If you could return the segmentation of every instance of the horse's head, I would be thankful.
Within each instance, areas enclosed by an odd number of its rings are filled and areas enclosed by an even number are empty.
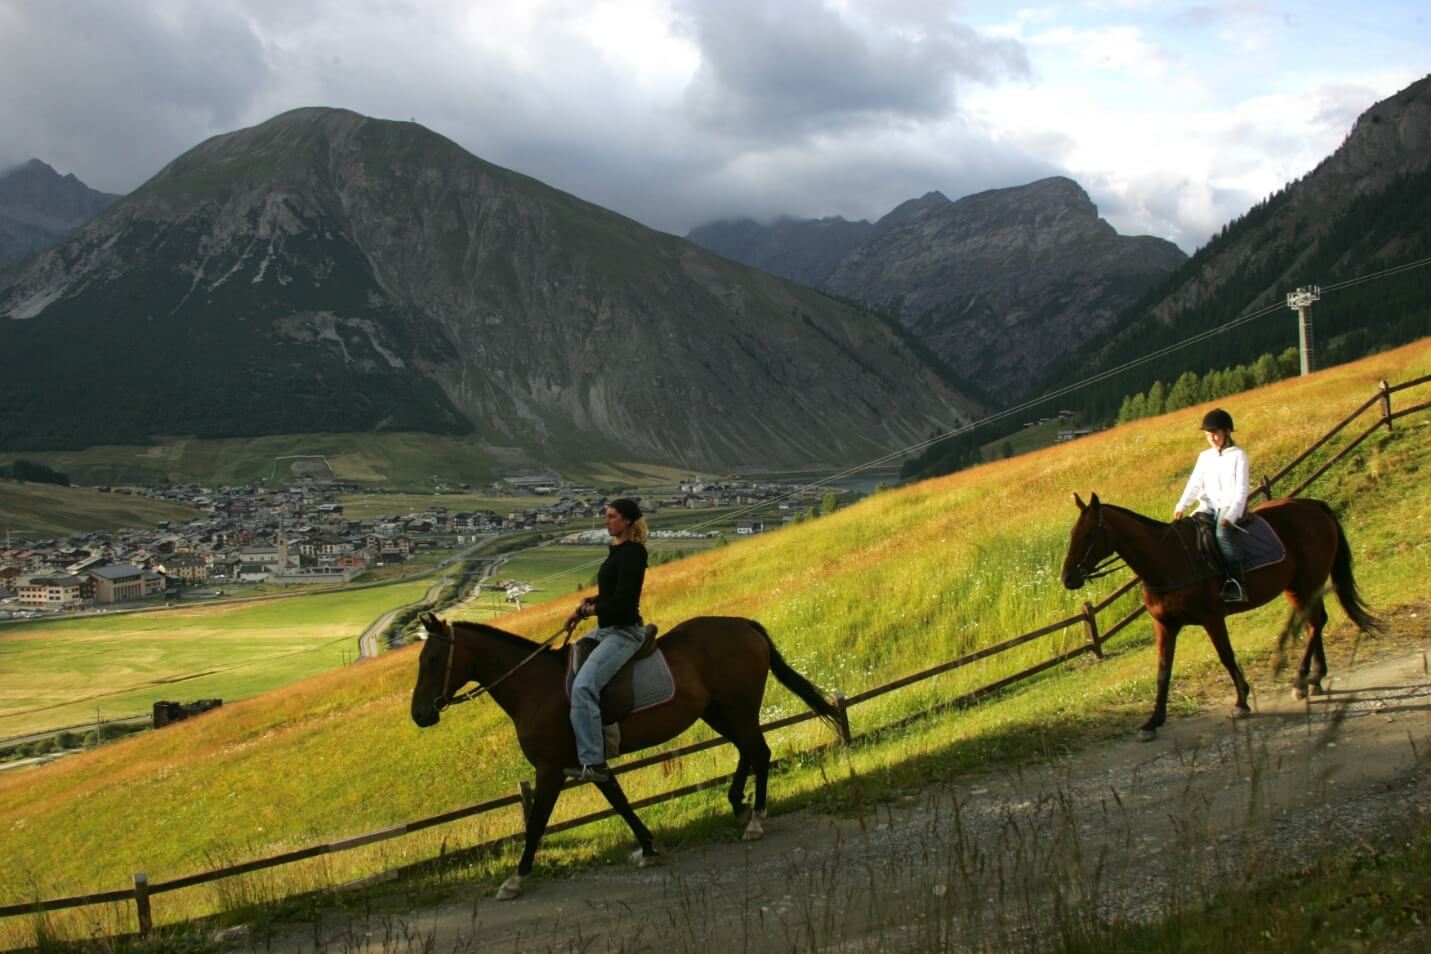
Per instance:
[[[1062,569],[1062,579],[1067,589],[1079,589],[1092,576],[1098,565],[1112,555],[1112,546],[1103,523],[1102,509],[1097,493],[1092,494],[1086,505],[1075,492],[1072,498],[1081,512],[1073,527],[1069,546]]]
[[[411,717],[419,727],[425,728],[438,723],[443,708],[448,704],[450,692],[450,672],[453,662],[456,644],[451,626],[430,613],[421,615],[421,622],[427,633],[424,644],[419,654],[419,668],[411,703]]]

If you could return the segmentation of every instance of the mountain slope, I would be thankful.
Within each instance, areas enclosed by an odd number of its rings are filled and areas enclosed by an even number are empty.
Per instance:
[[[38,159],[31,159],[27,163],[0,174],[0,265],[19,260],[53,244],[60,238],[92,218],[121,197],[91,189],[72,175],[61,176],[52,168]]]
[[[1409,341],[1431,333],[1431,268],[1414,268],[1395,274],[1379,274],[1431,257],[1431,99],[1431,80],[1428,76],[1362,113],[1343,144],[1306,176],[1291,183],[1221,231],[1185,265],[1115,321],[1116,333],[1075,350],[1049,380],[1049,385],[1115,366],[1151,351],[1150,342],[1170,343],[1224,325],[1237,317],[1265,310],[1267,315],[1090,391],[1090,410],[1103,416],[1114,412],[1123,396],[1146,388],[1154,379],[1170,382],[1188,368],[1199,372],[1252,361],[1264,353],[1276,353],[1297,343],[1297,318],[1285,305],[1285,295],[1302,286],[1320,285],[1324,295],[1312,308],[1314,366],[1357,357],[1372,348]]]
[[[902,445],[966,414],[973,404],[886,323],[816,292],[736,264],[470,155],[452,142],[414,124],[373,120],[342,110],[302,109],[200,144],[63,244],[0,276],[0,441],[13,448],[144,441],[163,433],[233,436],[320,431],[410,430],[463,434],[499,453],[558,463],[592,456],[709,467],[850,462]],[[85,413],[53,413],[78,399]]]
[[[800,222],[788,220],[763,228],[752,223],[718,223],[692,231],[690,237],[712,249],[878,309],[895,317],[959,375],[1014,398],[1022,396],[1064,349],[1101,336],[1119,313],[1181,264],[1186,256],[1172,244],[1156,238],[1119,236],[1099,215],[1084,190],[1071,180],[1057,176],[1020,187],[987,191],[952,202],[936,191],[903,203],[873,225],[836,219]]]

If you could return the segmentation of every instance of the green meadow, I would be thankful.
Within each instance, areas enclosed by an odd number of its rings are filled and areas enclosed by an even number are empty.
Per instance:
[[[185,505],[148,499],[135,495],[104,493],[92,489],[0,479],[0,544],[5,543],[7,533],[15,544],[38,537],[66,536],[72,533],[127,528],[153,528],[161,521],[185,523],[201,515],[199,510]]]
[[[356,657],[357,637],[384,611],[421,598],[432,581],[416,580],[379,587],[276,599],[8,625],[0,629],[0,739],[51,728],[149,712],[154,701],[217,698],[231,701],[253,697],[308,676],[337,668]]]
[[[0,877],[0,904],[126,887],[141,869],[153,882],[390,826],[510,793],[530,775],[504,713],[486,700],[448,711],[437,726],[419,731],[408,717],[417,653],[411,647],[341,671],[330,671],[183,723],[45,766],[0,775],[0,821],[10,865]],[[643,612],[664,629],[697,614],[732,614],[760,619],[792,665],[824,689],[855,693],[1071,615],[1119,585],[1118,577],[1071,593],[1058,581],[1077,491],[1166,519],[1201,447],[1202,405],[868,498],[829,515],[651,568],[643,598]],[[1132,734],[1151,708],[1155,675],[1150,626],[1142,619],[1110,641],[1106,660],[1072,662],[963,709],[917,719],[921,711],[1083,642],[1077,627],[855,707],[849,713],[859,744],[839,749],[816,722],[779,730],[769,738],[780,767],[771,779],[772,814],[805,804],[843,811],[854,797],[844,780],[858,774],[862,799],[998,767],[1037,761],[1105,736]],[[1354,550],[1358,583],[1372,607],[1393,619],[1431,592],[1431,413],[1378,432],[1308,492],[1337,509]],[[1373,393],[1380,378],[1396,382],[1431,373],[1431,340],[1227,399],[1257,477],[1277,471]],[[155,918],[170,922],[358,877],[521,830],[520,812],[515,807],[314,861],[159,896]],[[1234,619],[1232,639],[1256,692],[1285,692],[1278,638],[1288,610],[1274,603]],[[1170,717],[1231,701],[1231,688],[1205,639],[1190,631],[1179,646]],[[665,843],[733,837],[722,793],[708,791],[643,810],[643,818]],[[615,820],[547,837],[536,872],[548,878],[574,866],[612,861],[629,846],[629,833]],[[621,777],[632,800],[731,771],[735,753],[722,746]],[[551,634],[572,605],[559,598],[504,617],[504,626],[533,638]],[[132,910],[120,906],[82,915],[54,914],[47,923],[57,933],[132,928]],[[468,859],[453,877],[478,882],[485,893],[515,865],[515,850]],[[1328,652],[1334,673],[1360,644],[1339,608],[1333,605]],[[590,786],[563,794],[554,822],[602,807]],[[802,705],[772,681],[765,700],[767,719],[800,712]],[[0,942],[24,943],[32,923],[0,922]],[[1307,475],[1331,454],[1335,443],[1301,466]],[[1424,390],[1398,396],[1398,407],[1426,401]],[[448,615],[481,617],[482,606],[469,604]],[[1104,620],[1105,625],[1136,604],[1127,597]],[[531,572],[556,573],[556,566],[533,563]],[[709,735],[697,726],[680,743]]]

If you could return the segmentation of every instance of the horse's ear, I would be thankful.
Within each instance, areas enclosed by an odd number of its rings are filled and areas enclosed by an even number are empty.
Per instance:
[[[1095,508],[1100,507],[1100,501],[1096,492],[1090,494],[1089,506]]]
[[[1072,496],[1074,502],[1081,511],[1085,510],[1087,506],[1082,500],[1079,495],[1075,492]]]
[[[420,618],[421,623],[428,632],[433,633],[441,634],[442,630],[442,624],[434,614],[430,613],[423,613]]]

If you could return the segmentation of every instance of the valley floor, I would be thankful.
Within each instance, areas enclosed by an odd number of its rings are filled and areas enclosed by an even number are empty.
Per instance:
[[[1255,672],[1252,718],[1233,723],[1223,708],[1173,716],[1154,743],[1138,743],[1131,718],[1126,741],[1100,743],[1023,768],[967,779],[957,786],[907,792],[893,803],[872,805],[856,817],[832,817],[805,810],[771,817],[764,842],[740,843],[733,823],[727,842],[668,847],[664,867],[639,871],[613,866],[530,880],[524,898],[496,903],[489,883],[433,908],[354,919],[347,913],[271,936],[233,936],[236,948],[304,954],[500,951],[670,952],[777,951],[1041,950],[1091,921],[1148,923],[1199,905],[1209,895],[1282,878],[1327,852],[1345,854],[1404,840],[1431,824],[1431,786],[1423,754],[1431,750],[1431,676],[1427,675],[1431,606],[1423,602],[1396,612],[1394,640],[1362,641],[1354,661],[1347,638],[1329,644],[1330,690],[1309,703],[1293,701],[1284,675]],[[1391,949],[1412,950],[1431,938],[1424,923]]]

